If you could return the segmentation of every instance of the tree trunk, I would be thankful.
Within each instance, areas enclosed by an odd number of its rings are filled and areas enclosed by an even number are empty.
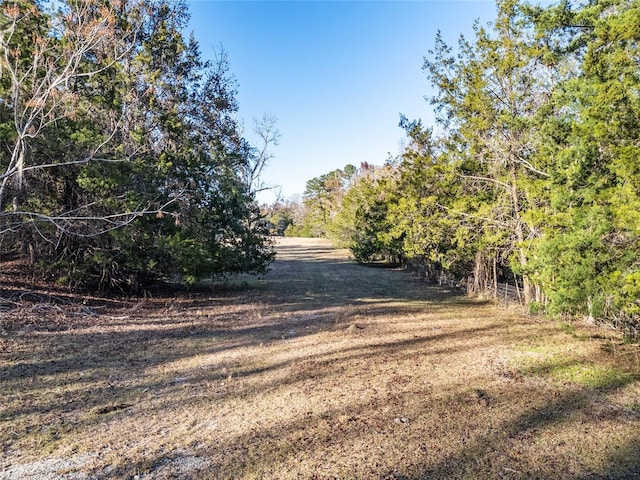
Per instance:
[[[511,192],[513,212],[513,216],[515,220],[515,231],[517,243],[518,258],[520,265],[523,269],[526,267],[527,261],[525,250],[522,247],[525,240],[524,236],[523,225],[520,214],[519,195],[516,182],[515,160],[511,158]],[[523,294],[524,304],[528,306],[531,302],[532,294],[532,286],[527,274],[522,274],[523,290]]]

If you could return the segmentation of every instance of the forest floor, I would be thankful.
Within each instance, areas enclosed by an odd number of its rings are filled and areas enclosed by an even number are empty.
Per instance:
[[[109,299],[48,293],[20,284],[9,270],[0,277],[0,479],[220,479],[224,478],[311,479],[553,478],[557,479],[640,478],[640,346],[625,343],[615,333],[588,325],[524,316],[516,307],[469,299],[443,289],[423,285],[407,271],[359,266],[323,240],[283,239],[278,242],[278,258],[269,274],[259,278],[245,277],[198,292],[156,295],[143,299]]]

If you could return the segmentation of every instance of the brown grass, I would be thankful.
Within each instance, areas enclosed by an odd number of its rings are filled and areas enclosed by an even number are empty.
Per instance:
[[[282,239],[274,270],[261,279],[246,277],[190,295],[98,303],[95,299],[63,305],[37,300],[3,304],[0,343],[0,479],[57,478],[278,478],[402,479],[441,478],[640,478],[640,370],[637,345],[625,345],[613,334],[581,325],[575,326],[520,314],[516,308],[471,300],[421,284],[400,270],[362,268],[349,260],[347,254],[320,240]]]

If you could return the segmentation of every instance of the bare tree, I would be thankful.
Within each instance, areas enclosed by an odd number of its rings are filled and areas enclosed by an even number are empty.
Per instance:
[[[18,195],[11,198],[10,191],[20,192],[27,188],[24,177],[27,173],[36,174],[40,171],[65,168],[94,161],[109,162],[121,162],[130,159],[131,155],[105,155],[105,148],[123,127],[126,109],[110,122],[109,131],[102,135],[102,140],[86,150],[81,158],[45,161],[29,157],[29,144],[41,137],[47,128],[64,119],[75,118],[82,101],[77,92],[77,84],[85,83],[117,65],[122,65],[135,48],[137,35],[142,24],[143,15],[126,15],[127,22],[119,21],[123,13],[135,7],[125,0],[106,2],[99,0],[81,0],[62,4],[57,11],[45,13],[32,1],[6,1],[0,12],[0,76],[7,86],[0,101],[12,112],[13,133],[6,157],[0,168],[0,208],[4,217],[10,215],[16,219],[7,222],[5,228],[15,230],[25,218],[55,225],[60,232],[69,233],[72,221],[81,223],[97,221],[96,217],[82,215],[87,208],[51,215],[38,212],[22,211]],[[142,213],[150,213],[149,205],[140,205],[140,210],[127,212],[100,219],[107,230],[129,222]],[[11,200],[13,212],[7,211],[6,206]],[[31,51],[25,53],[24,46],[31,44]]]
[[[260,120],[254,118],[254,126],[253,130],[259,140],[259,145],[255,150],[246,173],[246,184],[250,186],[252,192],[257,193],[274,187],[266,185],[261,181],[261,176],[264,169],[269,163],[274,156],[270,149],[273,146],[278,146],[281,135],[276,126],[278,121],[276,117],[270,114],[264,114]]]

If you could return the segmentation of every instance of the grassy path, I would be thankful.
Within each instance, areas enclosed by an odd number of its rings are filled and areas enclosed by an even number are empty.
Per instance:
[[[338,478],[342,479],[519,478],[640,478],[640,398],[638,349],[602,332],[523,316],[513,309],[469,300],[418,283],[406,272],[362,267],[350,262],[346,253],[318,240],[282,239],[274,269],[262,279],[239,279],[234,286],[179,298],[162,297],[65,308],[36,304],[3,313],[0,335],[0,479],[179,478]]]

